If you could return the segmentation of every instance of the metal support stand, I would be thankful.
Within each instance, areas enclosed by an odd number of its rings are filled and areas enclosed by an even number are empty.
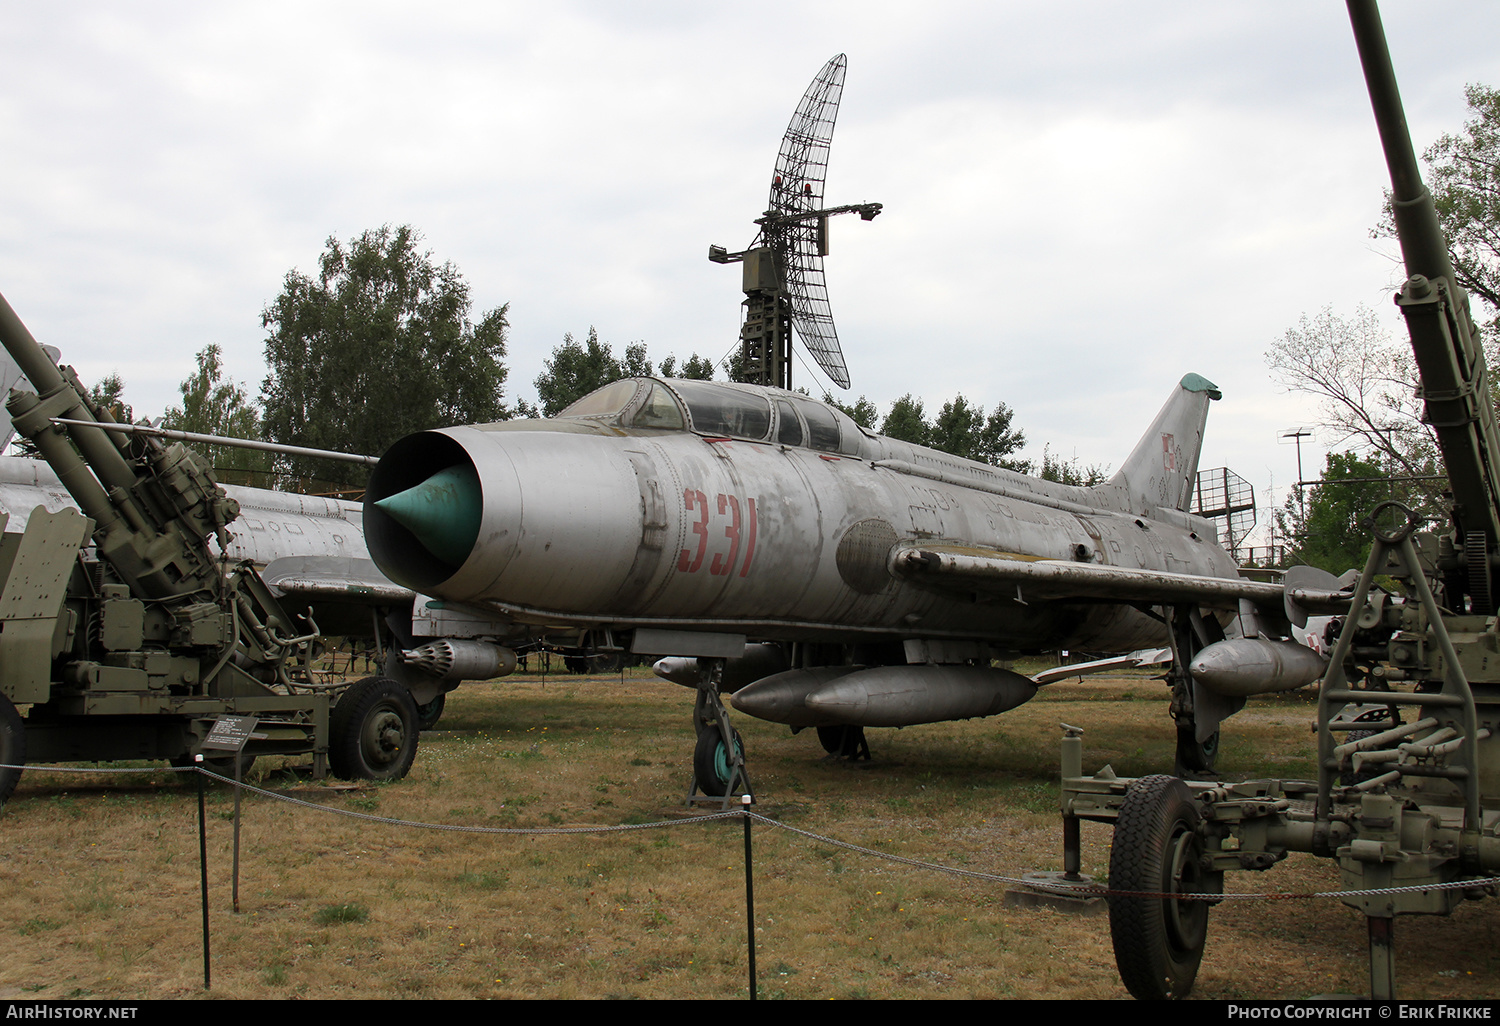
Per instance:
[[[234,913],[240,913],[239,889],[240,875],[241,806],[243,766],[243,760],[237,752],[234,757],[234,777],[235,781],[234,794],[233,827],[232,906]]]
[[[1395,967],[1394,918],[1367,917],[1369,947],[1371,1000],[1395,1000]]]
[[[1074,913],[1097,914],[1105,910],[1105,900],[1097,894],[1086,892],[1095,887],[1095,879],[1081,872],[1081,819],[1071,810],[1065,785],[1062,792],[1063,852],[1063,871],[1029,871],[1022,874],[1023,887],[1007,889],[1004,898],[1006,905],[1028,907],[1043,906]],[[1062,723],[1064,734],[1061,745],[1061,767],[1063,780],[1082,777],[1082,729]]]
[[[1065,803],[1063,811],[1063,855],[1064,879],[1073,882],[1086,882],[1080,873],[1081,865],[1081,832],[1080,821],[1076,816],[1070,815]],[[1061,759],[1062,777],[1082,777],[1082,729],[1063,724],[1064,736],[1061,745]]]
[[[748,945],[749,998],[753,1001],[758,999],[757,988],[755,928],[753,885],[752,826],[748,812],[752,799],[748,793],[742,796],[742,811],[748,814],[742,816],[745,860],[746,910]]]
[[[204,987],[207,991],[211,987],[210,966],[210,941],[208,895],[208,881],[206,863],[206,829],[205,776],[202,772],[203,758],[200,753],[194,757],[195,764],[200,771],[196,773],[198,793],[198,816],[200,859],[200,887],[202,922]]]

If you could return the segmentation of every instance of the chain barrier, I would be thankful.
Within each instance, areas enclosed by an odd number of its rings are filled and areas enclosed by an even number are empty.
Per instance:
[[[197,766],[122,769],[97,767],[18,766],[0,763],[0,769],[19,769],[29,772],[116,774],[139,773],[198,773],[207,778],[279,802],[351,819],[399,827],[457,833],[505,835],[551,835],[600,834],[668,828],[685,824],[744,818],[830,846],[893,863],[962,878],[1012,885],[1061,896],[1080,898],[1136,897],[1167,900],[1236,901],[1276,901],[1379,896],[1497,886],[1500,881],[1466,880],[1398,887],[1331,891],[1201,894],[1111,890],[1107,886],[1058,884],[1017,876],[972,870],[886,852],[803,829],[745,809],[693,815],[690,819],[661,820],[647,823],[565,827],[496,827],[433,823],[387,817],[341,809],[251,785]]]
[[[959,868],[893,854],[843,841],[783,823],[747,810],[743,815],[760,822],[832,846],[897,863],[950,875],[1010,884],[1068,897],[1144,897],[1161,899],[1218,901],[1231,900],[1289,900],[1383,895],[1489,886],[1483,881],[1464,881],[1348,891],[1199,894],[1112,890],[1105,886],[1053,884],[1025,878]]]

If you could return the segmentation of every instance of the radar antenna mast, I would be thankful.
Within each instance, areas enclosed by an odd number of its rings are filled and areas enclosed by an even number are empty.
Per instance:
[[[868,222],[880,213],[883,205],[871,202],[822,209],[829,150],[845,76],[846,58],[842,53],[828,61],[805,92],[784,135],[777,158],[767,211],[754,222],[761,229],[749,248],[734,254],[719,246],[710,246],[708,259],[719,263],[742,262],[745,318],[741,333],[741,381],[790,389],[792,328],[829,378],[841,388],[849,388],[849,375],[837,338],[827,294],[822,258],[828,254],[828,220],[833,215],[854,212]]]

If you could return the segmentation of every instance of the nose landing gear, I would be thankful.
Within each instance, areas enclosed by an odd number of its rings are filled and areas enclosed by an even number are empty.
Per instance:
[[[694,723],[697,734],[693,763],[694,777],[687,798],[687,804],[718,801],[727,810],[734,794],[753,794],[745,766],[743,742],[738,731],[731,724],[719,693],[723,681],[724,659],[699,657],[700,674],[694,712]]]

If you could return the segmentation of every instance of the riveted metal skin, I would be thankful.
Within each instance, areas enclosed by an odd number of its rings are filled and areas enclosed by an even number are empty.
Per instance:
[[[1205,523],[1175,508],[1194,472],[1208,393],[1179,386],[1168,405],[1174,430],[1148,434],[1147,454],[1103,486],[1077,488],[1041,481],[895,440],[864,435],[837,412],[846,441],[838,452],[688,431],[649,431],[570,418],[444,429],[403,438],[386,454],[372,476],[365,506],[366,535],[374,560],[391,580],[421,593],[486,609],[518,626],[673,626],[778,640],[845,641],[871,636],[969,638],[1016,651],[1071,647],[1123,652],[1163,643],[1162,624],[1127,604],[1097,602],[1100,576],[1117,569],[1128,583],[1158,573],[1171,589],[1197,580],[1230,605],[1246,584]],[[443,558],[376,505],[458,465],[474,470],[484,494],[478,537],[462,562]],[[1011,576],[1038,562],[1093,577],[1017,585]],[[983,567],[947,570],[941,556],[966,556]]]

